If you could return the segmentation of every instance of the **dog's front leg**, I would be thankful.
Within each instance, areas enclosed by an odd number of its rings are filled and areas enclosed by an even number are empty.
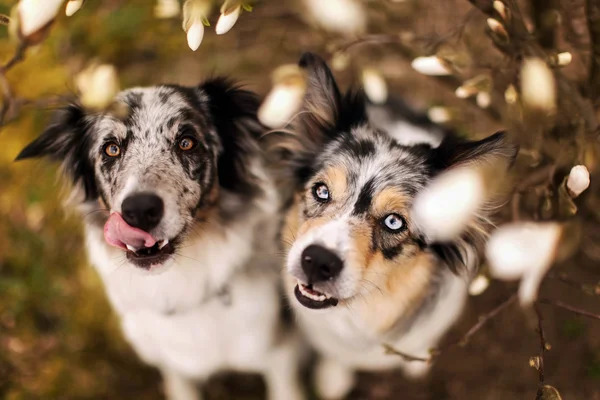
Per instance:
[[[275,348],[272,351],[270,355],[265,361],[267,361],[263,371],[267,389],[267,400],[305,400],[305,394],[300,379],[300,371],[302,355],[301,350],[302,345],[298,335],[290,334]]]
[[[162,373],[164,385],[165,395],[167,400],[201,400],[202,397],[199,389],[197,386],[195,381],[187,378],[180,374],[170,369],[162,369]]]

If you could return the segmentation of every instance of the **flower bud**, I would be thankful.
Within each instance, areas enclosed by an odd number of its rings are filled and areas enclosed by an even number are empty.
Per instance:
[[[532,109],[547,112],[553,112],[556,107],[556,83],[553,73],[544,61],[538,58],[529,58],[524,60],[521,72],[521,93],[524,105]]]
[[[204,26],[202,22],[193,22],[187,31],[187,42],[189,47],[192,51],[196,51],[199,47],[203,39],[204,33]]]
[[[18,5],[19,31],[20,38],[29,44],[38,44],[45,36],[46,30],[55,19],[64,0],[20,0]]]
[[[70,17],[74,15],[82,6],[84,2],[84,0],[69,0],[65,8],[65,13],[67,17]]]
[[[227,33],[234,25],[238,19],[242,8],[241,4],[229,9],[224,6],[221,10],[221,14],[217,23],[215,30],[217,35],[221,35]]]
[[[179,15],[181,11],[180,5],[178,0],[158,0],[154,8],[154,17],[162,19],[167,19],[175,17]]]
[[[388,94],[387,86],[385,81],[383,77],[377,70],[371,68],[363,70],[362,76],[363,86],[366,94],[369,100],[375,104],[382,104],[386,102]]]
[[[103,110],[113,102],[115,96],[119,91],[119,85],[117,71],[114,66],[107,64],[91,65],[75,77],[75,83],[79,92],[81,104],[85,107],[97,110]]]
[[[587,169],[584,165],[577,165],[572,168],[569,174],[566,185],[572,197],[575,198],[588,188],[590,184],[590,175]]]
[[[307,7],[314,20],[325,29],[345,34],[354,34],[364,32],[366,25],[366,13],[361,3],[355,0],[304,0]]]
[[[261,123],[270,128],[279,128],[284,126],[289,122],[302,106],[306,89],[306,80],[305,73],[298,65],[284,65],[275,70],[273,74],[273,80],[274,86],[261,105],[258,112],[258,117]]]
[[[411,64],[412,68],[424,75],[439,76],[450,75],[451,71],[446,62],[442,61],[439,57],[435,56],[429,56],[427,57],[418,57],[413,60]]]

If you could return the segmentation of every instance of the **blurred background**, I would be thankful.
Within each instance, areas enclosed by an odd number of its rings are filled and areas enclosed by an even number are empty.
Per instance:
[[[121,337],[117,321],[105,297],[101,283],[84,257],[80,217],[63,209],[64,194],[55,165],[44,161],[12,162],[21,149],[41,132],[60,99],[76,92],[73,77],[94,61],[115,65],[121,88],[162,83],[195,84],[212,75],[230,75],[263,96],[271,89],[271,73],[277,66],[297,62],[303,50],[317,52],[329,61],[342,87],[362,85],[365,69],[384,80],[389,93],[403,96],[409,103],[468,137],[482,137],[508,126],[516,138],[531,131],[525,124],[518,125],[503,96],[510,83],[516,84],[514,59],[495,49],[484,14],[466,0],[371,0],[362,2],[367,22],[364,32],[334,32],[319,25],[303,2],[290,0],[257,0],[252,12],[244,12],[229,33],[217,36],[214,30],[221,2],[213,7],[201,46],[194,53],[188,46],[179,15],[161,19],[156,15],[155,2],[148,0],[88,0],[74,16],[66,18],[62,9],[47,38],[38,46],[28,49],[25,59],[5,73],[15,96],[36,101],[10,111],[0,131],[0,399],[159,399],[162,395],[159,373],[141,363]],[[362,374],[352,399],[535,399],[539,374],[528,361],[539,352],[539,338],[531,321],[515,304],[487,323],[465,346],[450,349],[438,358],[431,375],[421,382],[408,382],[398,373]],[[545,357],[545,380],[559,389],[564,399],[600,399],[600,323],[551,306],[543,306],[546,338],[552,347]],[[576,201],[583,234],[578,252],[554,269],[568,272],[570,280],[596,286],[600,280],[600,208],[598,187],[593,178],[597,162],[595,152],[589,157],[592,187]],[[572,53],[571,63],[560,71],[565,79],[585,87],[591,42],[586,23],[584,1],[556,1],[552,10],[562,16],[553,23],[560,34],[553,46]],[[466,313],[447,338],[459,338],[477,322],[478,315],[488,312],[514,292],[516,284],[492,281],[487,291],[471,298]],[[207,399],[258,399],[264,396],[264,386],[258,377],[224,376],[215,378],[207,387]],[[598,314],[600,310],[599,290],[584,290],[556,279],[546,279],[541,289],[543,294]],[[541,147],[525,149],[517,163],[517,179],[524,181],[553,153],[570,151],[571,142],[549,135]],[[521,206],[523,218],[541,219],[556,218],[542,200],[555,196],[553,182],[533,182]],[[452,63],[452,74],[431,77],[410,67],[414,57],[436,54]],[[454,91],[466,80],[482,74],[489,80],[484,90],[489,93],[489,99],[458,99]],[[0,26],[0,63],[8,61],[17,47],[5,26]],[[536,1],[520,2],[529,24],[536,27]],[[9,15],[16,1],[0,0],[0,14]],[[498,221],[510,219],[509,206],[499,212]],[[554,170],[572,166],[574,155]],[[598,148],[597,132],[593,142],[585,148]]]

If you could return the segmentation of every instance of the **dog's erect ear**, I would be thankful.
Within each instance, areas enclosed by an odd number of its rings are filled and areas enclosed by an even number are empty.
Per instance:
[[[55,161],[61,161],[65,172],[72,180],[74,185],[81,185],[85,193],[85,201],[93,200],[98,197],[98,193],[92,164],[89,158],[90,142],[89,130],[91,123],[84,111],[79,105],[72,104],[57,112],[52,122],[38,138],[31,143],[17,156],[15,161],[46,156]]]
[[[198,86],[199,94],[208,97],[207,105],[221,142],[222,150],[218,157],[217,171],[220,187],[245,196],[251,196],[259,192],[259,185],[249,169],[252,157],[256,155],[258,148],[257,142],[264,129],[257,119],[257,112],[259,105],[259,101],[254,93],[239,88],[224,78],[213,78]]]
[[[331,71],[323,59],[312,53],[304,53],[299,62],[299,66],[306,72],[306,91],[301,108],[288,126],[267,136],[268,145],[270,152],[281,163],[284,170],[290,172],[299,184],[303,184],[313,173],[315,166],[315,160],[326,144],[345,132],[349,132],[352,127],[366,121],[366,109],[364,99],[360,94],[349,94],[343,98],[341,94]]]
[[[518,147],[508,142],[505,132],[501,131],[479,141],[469,141],[458,138],[454,135],[450,135],[444,139],[438,148],[434,149],[433,163],[436,170],[442,170],[457,165],[490,161],[498,161],[506,164],[507,167],[513,164],[518,151]]]

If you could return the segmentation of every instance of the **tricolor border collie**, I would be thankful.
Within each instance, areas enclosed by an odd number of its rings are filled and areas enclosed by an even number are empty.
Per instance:
[[[218,371],[229,370],[262,373],[266,380],[269,400],[293,400],[302,398],[298,375],[298,350],[293,335],[288,335],[280,321],[280,253],[277,236],[280,225],[280,200],[258,143],[262,128],[255,117],[259,102],[254,95],[223,79],[214,78],[194,88],[169,85],[132,89],[121,92],[106,112],[88,112],[76,104],[65,107],[43,134],[20,153],[17,159],[45,156],[61,161],[65,172],[74,183],[75,193],[80,194],[88,257],[101,277],[112,305],[120,317],[124,334],[142,360],[162,370],[167,398],[178,400],[199,399],[196,385]]]
[[[342,398],[352,389],[355,370],[376,370],[399,367],[409,376],[420,376],[428,370],[428,364],[421,362],[406,362],[402,358],[385,354],[383,345],[388,344],[407,354],[424,358],[459,316],[465,303],[468,283],[478,264],[478,255],[485,237],[487,219],[484,214],[477,217],[461,237],[449,243],[431,243],[413,222],[410,215],[412,201],[434,176],[455,166],[499,160],[511,163],[517,149],[508,144],[502,132],[477,142],[462,140],[400,103],[381,106],[369,106],[360,92],[342,96],[327,65],[314,54],[305,54],[299,63],[307,75],[307,89],[303,107],[291,123],[279,132],[272,133],[272,153],[283,165],[290,179],[296,182],[296,192],[288,211],[282,234],[287,250],[286,287],[300,327],[321,356],[315,374],[318,394],[327,399]]]

